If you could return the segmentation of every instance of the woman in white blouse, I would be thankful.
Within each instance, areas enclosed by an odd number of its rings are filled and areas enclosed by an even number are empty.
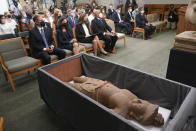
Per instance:
[[[14,30],[18,27],[16,27],[17,24],[15,20],[11,18],[13,17],[11,16],[10,12],[5,12],[4,15],[8,24],[10,25],[10,29],[11,27],[14,33],[16,31]]]
[[[14,30],[13,29],[7,21],[4,15],[1,15],[0,18],[0,35],[11,34],[15,34]]]
[[[76,33],[76,37],[78,41],[78,42],[85,43],[91,43],[93,44],[94,54],[96,56],[97,56],[97,52],[98,48],[100,49],[101,53],[103,53],[105,55],[109,54],[103,49],[101,44],[100,43],[98,36],[94,34],[94,35],[91,34],[89,28],[88,19],[88,15],[86,14],[81,14],[79,18],[79,23],[76,27],[75,31]]]

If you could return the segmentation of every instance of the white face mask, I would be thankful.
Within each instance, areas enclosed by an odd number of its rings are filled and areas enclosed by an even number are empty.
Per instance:
[[[102,18],[103,16],[102,12],[101,14],[100,12],[99,17]]]
[[[49,17],[50,17],[50,13],[45,14]]]
[[[2,19],[1,21],[4,25],[6,23],[6,19]]]
[[[129,9],[129,12],[132,12],[132,9]]]
[[[144,14],[144,11],[141,11],[141,14]]]
[[[113,6],[110,6],[110,9],[113,9]]]
[[[119,15],[121,12],[119,9],[118,11]]]
[[[20,20],[24,23],[26,23],[26,20],[24,19]]]

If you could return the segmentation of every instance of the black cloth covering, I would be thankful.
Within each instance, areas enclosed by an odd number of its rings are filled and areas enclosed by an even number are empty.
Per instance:
[[[67,62],[73,59],[80,57],[83,75],[90,77],[96,78],[109,81],[120,88],[124,88],[129,90],[135,94],[140,98],[161,106],[168,109],[172,110],[171,120],[173,116],[175,116],[189,92],[191,88],[184,85],[179,84],[163,79],[129,68],[103,60],[102,59],[84,54],[80,54],[43,67],[38,70],[38,79],[40,90],[41,97],[49,107],[65,120],[67,120],[75,127],[80,131],[134,131],[138,129],[125,119],[119,115],[113,112],[109,109],[90,98],[73,88],[67,85],[61,81],[57,78],[49,74],[46,70],[49,69],[54,68],[59,65]]]
[[[196,87],[196,53],[194,53],[183,51],[173,48],[170,50],[170,54],[168,66],[166,78],[169,79],[185,84],[189,85],[190,86]]]

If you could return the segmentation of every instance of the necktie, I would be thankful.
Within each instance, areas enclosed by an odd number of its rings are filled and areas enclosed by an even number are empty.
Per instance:
[[[43,39],[44,43],[46,47],[47,48],[48,48],[48,44],[46,39],[45,34],[43,29],[41,29],[41,35]]]
[[[75,21],[73,17],[72,20],[72,21],[75,28]]]

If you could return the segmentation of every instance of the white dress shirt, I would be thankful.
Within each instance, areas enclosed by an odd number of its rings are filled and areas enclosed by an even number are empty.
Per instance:
[[[86,37],[90,36],[89,30],[88,29],[86,25],[87,24],[82,24],[83,28],[85,32]]]
[[[117,13],[119,18],[119,23],[121,21],[121,17],[119,13]]]
[[[44,31],[44,28],[43,27],[39,27],[37,26],[38,30],[39,30],[40,34],[41,35],[41,30],[43,30]],[[52,48],[54,48],[54,45],[51,45]],[[46,51],[46,48],[43,48],[44,51]],[[50,46],[48,45],[48,46]],[[48,43],[49,44],[49,43]]]
[[[94,18],[94,17],[91,13],[88,17],[89,22],[91,25],[91,23]]]

